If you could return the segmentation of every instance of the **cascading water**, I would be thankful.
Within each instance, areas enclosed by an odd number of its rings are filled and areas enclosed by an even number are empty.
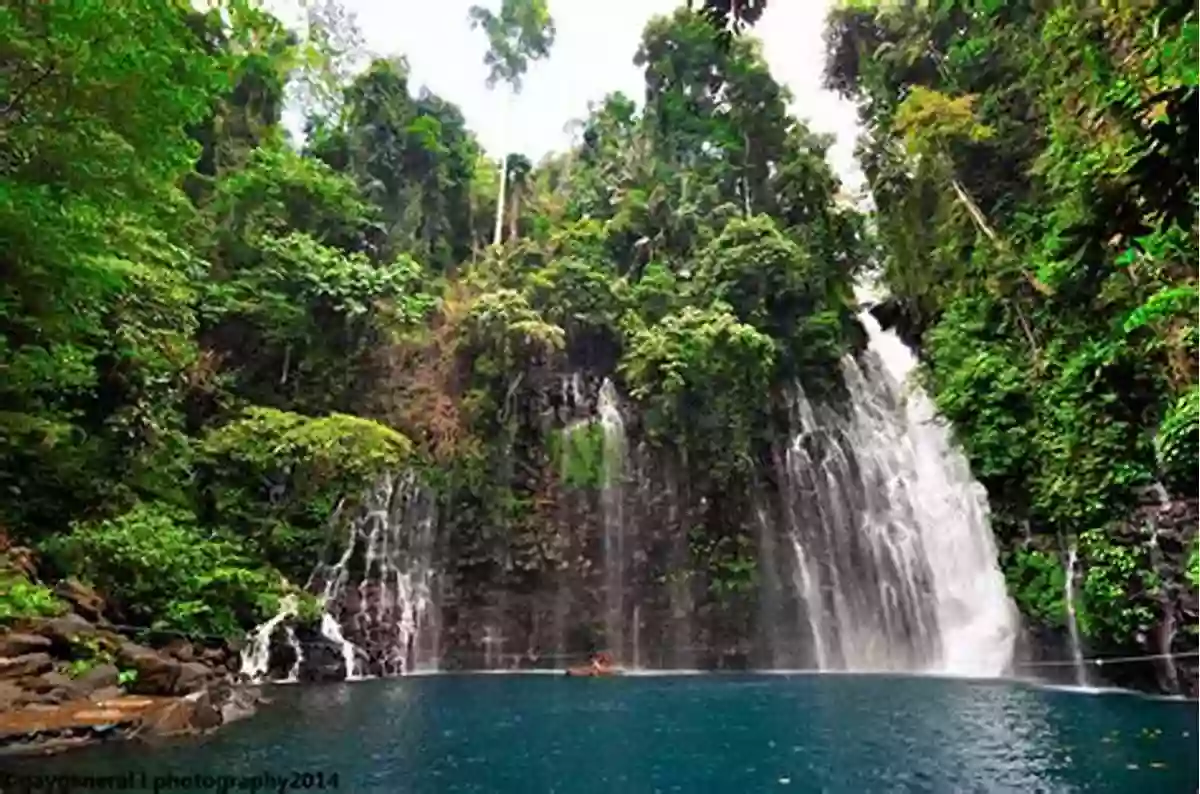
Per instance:
[[[1076,685],[1080,687],[1088,687],[1088,678],[1086,668],[1084,663],[1075,607],[1075,583],[1077,556],[1076,544],[1072,541],[1067,554],[1064,587],[1064,600]]]
[[[601,505],[603,514],[606,614],[605,619],[607,646],[618,655],[623,652],[624,628],[625,546],[624,487],[626,456],[626,432],[615,387],[610,380],[605,379],[600,389],[597,409],[603,433],[603,474]]]
[[[794,418],[800,429],[782,459],[783,499],[795,557],[794,588],[806,611],[812,662],[819,669],[932,671],[977,676],[999,676],[1010,666],[1018,619],[997,564],[997,549],[989,526],[986,496],[928,397],[919,388],[903,389],[916,361],[908,349],[865,311],[860,317],[870,342],[862,364],[847,357],[842,371],[850,399],[844,413],[811,402],[797,387]]]
[[[563,665],[602,646],[624,667],[686,667],[720,664],[742,653],[745,664],[826,669],[929,671],[984,676],[1006,673],[1015,639],[1016,611],[1007,596],[988,522],[986,497],[924,393],[903,387],[916,362],[905,346],[864,313],[870,346],[860,362],[847,358],[841,366],[848,399],[812,403],[798,387],[793,396],[794,437],[776,450],[776,477],[760,471],[750,494],[726,494],[716,515],[722,525],[737,523],[740,509],[759,542],[759,593],[735,619],[722,616],[692,544],[692,529],[713,518],[708,494],[692,485],[686,451],[656,448],[638,435],[613,383],[567,374],[542,408],[543,433],[561,433],[562,458],[533,505],[556,517],[554,531],[536,541],[557,567],[529,577],[530,589],[453,574],[461,590],[447,595],[446,666]],[[335,556],[316,568],[306,588],[324,601],[319,634],[298,627],[305,653],[281,661],[289,678],[396,675],[438,668],[442,632],[437,570],[452,571],[454,556],[435,558],[436,499],[413,472],[386,477],[330,519],[338,545]],[[244,667],[255,676],[285,671],[269,665],[270,639],[287,615],[275,617],[252,635]],[[443,553],[454,554],[455,532],[477,531],[445,522]],[[750,646],[740,627],[755,629]]]
[[[281,599],[280,608],[277,614],[259,626],[248,635],[247,641],[240,654],[240,671],[242,676],[251,681],[258,682],[264,679],[270,668],[271,641],[275,632],[285,620],[296,615],[298,608],[298,599],[291,594]],[[292,645],[300,659],[299,645]],[[294,641],[294,635],[289,634],[289,639]]]
[[[310,582],[310,589],[320,583],[325,608],[320,633],[341,649],[348,679],[369,675],[399,675],[437,666],[436,616],[432,596],[435,512],[432,494],[422,486],[414,471],[381,478],[366,494],[356,514],[346,523],[347,542],[338,561],[317,567]]]
[[[1166,588],[1160,586],[1158,595],[1161,617],[1154,632],[1156,651],[1162,658],[1156,661],[1161,685],[1165,692],[1174,693],[1180,692],[1179,677],[1172,651],[1176,633],[1176,623],[1173,606]],[[1162,553],[1159,543],[1159,528],[1156,521],[1151,521],[1146,530],[1149,536],[1147,543],[1152,570],[1161,578],[1164,566]],[[1161,484],[1155,483],[1160,505],[1169,504],[1169,497]]]
[[[288,645],[294,655],[292,664],[284,681],[288,683],[294,683],[298,682],[304,659],[303,650],[294,629],[290,624],[285,627],[285,632]]]

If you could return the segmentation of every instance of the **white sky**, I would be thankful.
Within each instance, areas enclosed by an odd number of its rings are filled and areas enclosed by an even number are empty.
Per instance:
[[[460,107],[469,125],[489,152],[511,151],[524,153],[535,161],[550,151],[566,149],[571,139],[565,125],[586,115],[589,101],[597,101],[610,91],[621,90],[641,104],[644,88],[641,72],[632,62],[645,23],[653,16],[672,12],[683,0],[548,0],[558,33],[549,59],[532,64],[521,93],[508,104],[506,86],[486,89],[483,57],[486,47],[483,31],[471,30],[466,13],[473,0],[343,0],[344,7],[354,13],[373,55],[405,55],[412,69],[412,87],[423,85]],[[775,78],[789,87],[795,98],[793,113],[816,131],[836,134],[837,143],[829,155],[832,166],[850,189],[858,188],[862,179],[851,157],[856,133],[854,107],[820,87],[824,56],[822,37],[824,18],[832,0],[769,0],[768,9],[752,33],[763,40],[765,54]],[[474,0],[497,10],[500,0]],[[510,108],[509,124],[505,124],[506,105]]]

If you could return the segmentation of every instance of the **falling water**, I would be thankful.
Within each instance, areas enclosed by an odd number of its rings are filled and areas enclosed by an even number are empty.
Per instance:
[[[798,537],[793,537],[793,543],[797,560],[795,585],[805,603],[810,606],[806,611],[808,628],[812,639],[814,660],[817,669],[828,669],[830,666],[828,654],[825,648],[824,637],[821,622],[821,596],[814,583],[813,571]]]
[[[484,670],[493,670],[498,668],[499,648],[503,648],[503,638],[493,626],[489,625],[485,627],[483,642],[485,651]]]
[[[248,637],[240,655],[240,673],[249,680],[257,682],[262,680],[268,672],[270,664],[271,639],[276,630],[285,619],[296,616],[298,605],[297,598],[292,594],[281,599],[280,608],[277,614],[253,630]],[[298,645],[293,645],[297,652],[299,655]]]
[[[1073,541],[1068,550],[1065,575],[1064,592],[1064,598],[1076,684],[1081,687],[1088,687],[1087,671],[1084,664],[1082,650],[1076,617],[1074,584],[1076,567],[1077,555],[1076,545]]]
[[[322,614],[320,629],[321,634],[339,648],[342,655],[345,672],[345,679],[349,681],[361,678],[358,662],[358,648],[344,638],[340,624],[330,613],[326,612]]]
[[[997,564],[997,551],[988,521],[987,497],[927,396],[918,388],[904,388],[916,363],[912,354],[892,333],[883,331],[866,311],[860,317],[870,341],[861,363],[847,357],[842,366],[849,399],[845,412],[810,403],[802,390],[796,389],[794,420],[800,429],[783,457],[784,506],[795,555],[794,587],[807,612],[813,664],[822,669],[881,670],[924,670],[978,676],[1001,675],[1011,664],[1017,617]]]
[[[640,607],[636,604],[633,608],[632,625],[632,660],[630,665],[631,669],[641,669],[641,655],[640,642],[641,622]]]
[[[1178,672],[1172,652],[1176,631],[1176,623],[1173,603],[1166,588],[1160,585],[1158,589],[1158,597],[1160,608],[1160,619],[1154,630],[1156,652],[1162,657],[1156,664],[1161,684],[1164,690],[1171,693],[1178,693],[1180,689]],[[1149,536],[1147,543],[1152,571],[1161,578],[1164,566],[1161,549],[1159,545],[1159,527],[1157,521],[1151,521],[1147,529]],[[1160,505],[1169,504],[1169,497],[1163,487],[1158,484]]]
[[[309,582],[322,581],[325,609],[320,633],[340,648],[345,661],[347,678],[357,678],[367,674],[398,675],[437,666],[436,616],[432,596],[435,513],[432,495],[420,482],[415,472],[407,471],[399,475],[383,477],[366,494],[356,514],[345,523],[347,542],[338,561],[330,565],[320,565]],[[355,566],[356,552],[361,552],[361,568]],[[359,657],[367,658],[367,670],[362,669]],[[358,585],[351,587],[352,570]]]
[[[285,632],[288,645],[294,655],[292,664],[284,681],[288,683],[294,683],[299,681],[299,677],[304,658],[302,647],[297,638],[294,628],[290,625],[285,625]]]
[[[619,657],[623,650],[623,624],[625,556],[624,541],[624,472],[626,460],[626,434],[615,387],[610,380],[605,378],[599,392],[598,411],[604,437],[603,460],[603,480],[601,497],[604,534],[604,561],[606,604],[606,641],[610,650]]]

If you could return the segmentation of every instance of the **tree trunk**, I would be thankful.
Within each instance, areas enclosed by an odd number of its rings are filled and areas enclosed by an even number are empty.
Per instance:
[[[509,209],[509,240],[516,240],[518,235],[518,226],[520,197],[519,184],[518,189],[510,190],[510,200],[511,206]]]
[[[502,146],[500,165],[500,180],[495,219],[493,246],[500,246],[502,239],[503,224],[506,193],[507,169],[507,155],[506,146]],[[509,105],[513,99],[511,91],[505,101],[501,125],[502,135],[506,138],[506,130],[509,113]]]
[[[741,179],[745,217],[748,218],[752,215],[749,177],[750,165],[750,144],[747,133],[743,129],[743,140],[744,144],[743,161],[743,171]]]
[[[496,208],[493,245],[498,246],[501,244],[505,201],[506,195],[507,156],[501,158],[500,167],[500,176],[499,189]]]

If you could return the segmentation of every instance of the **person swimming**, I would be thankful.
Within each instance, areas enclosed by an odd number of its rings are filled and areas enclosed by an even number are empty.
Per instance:
[[[568,676],[604,676],[614,674],[614,669],[611,655],[606,652],[599,652],[592,655],[587,665],[573,668],[568,668],[566,672]]]

